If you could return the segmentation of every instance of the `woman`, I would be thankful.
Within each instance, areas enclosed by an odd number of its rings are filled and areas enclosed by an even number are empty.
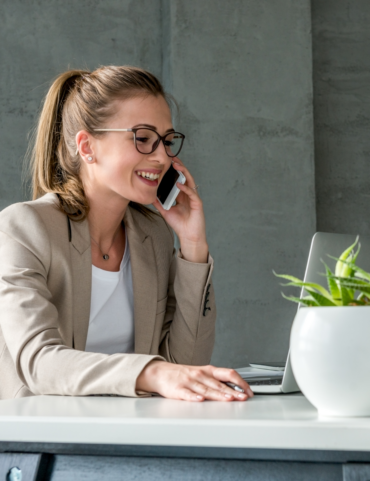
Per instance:
[[[245,400],[254,394],[234,370],[206,366],[212,354],[216,313],[211,277],[214,262],[208,252],[203,209],[193,178],[177,155],[182,146],[183,134],[174,134],[167,98],[158,80],[148,72],[137,67],[101,67],[93,72],[73,70],[61,74],[53,83],[46,97],[39,121],[32,159],[33,185],[33,201],[10,205],[0,213],[0,399],[42,394],[147,396],[154,392],[169,398],[195,401],[212,400]],[[187,180],[185,185],[177,185],[181,191],[175,207],[165,212],[156,199],[157,186],[172,163],[176,170],[183,172]],[[236,392],[221,381],[239,383],[245,390],[245,394]],[[177,233],[181,247],[176,256],[172,229]],[[152,203],[159,213],[155,213],[144,206]]]

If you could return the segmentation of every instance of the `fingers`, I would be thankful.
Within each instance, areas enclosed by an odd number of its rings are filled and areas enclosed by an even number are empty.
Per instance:
[[[248,383],[242,379],[240,375],[233,369],[219,368],[213,368],[212,371],[213,376],[221,381],[226,382],[230,382],[235,384],[244,389],[244,392],[248,394],[249,397],[253,397],[254,394],[250,387]]]
[[[198,380],[205,386],[213,390],[222,393],[226,397],[231,397],[240,399],[244,399],[246,397],[245,393],[240,392],[233,389],[223,382],[221,382],[217,379],[212,376],[207,375],[203,375],[203,373],[200,374],[202,375],[198,375]]]
[[[175,157],[173,163],[173,167],[177,170],[183,173],[186,178],[186,185],[192,187],[196,185],[194,179],[187,168],[184,165],[177,157]]]
[[[249,393],[237,391],[227,385],[219,379],[218,379],[213,375],[213,371],[218,370],[212,366],[203,366],[195,367],[186,366],[188,372],[183,387],[188,389],[197,394],[203,397],[204,400],[223,401],[244,401],[251,397]],[[231,372],[236,374],[235,371],[228,369],[223,369],[227,372],[220,372],[223,377],[230,377]],[[242,384],[240,381],[238,385]],[[246,387],[250,388],[247,384]],[[237,376],[231,376],[235,378]],[[252,395],[254,394],[250,391]]]
[[[197,202],[200,205],[202,205],[202,202],[196,190],[191,188],[187,185],[182,184],[178,182],[176,184],[179,189],[180,190],[186,194],[187,194],[190,199]]]
[[[191,390],[209,400],[220,401],[232,401],[236,400],[245,401],[249,396],[245,393],[241,393],[236,391],[229,387],[225,384],[217,382],[217,380],[210,378],[204,377],[201,381],[197,381],[193,382],[190,386]]]
[[[182,184],[178,182],[176,183],[177,187],[189,197],[189,199],[198,203],[199,203],[199,206],[202,206],[202,203],[196,188],[195,190],[194,188],[196,185],[194,180],[187,168],[183,164],[178,158],[175,158],[173,165],[175,169],[183,173],[186,179],[186,183]]]
[[[197,402],[201,402],[204,401],[204,396],[191,390],[187,388],[182,388],[178,393],[178,399],[189,401]]]
[[[221,401],[225,402],[232,401],[245,401],[254,395],[249,387],[234,370],[222,368],[217,368],[213,366],[197,366],[175,365],[161,361],[151,361],[146,367],[137,379],[136,388],[147,392],[155,392],[167,398],[199,402],[206,400]],[[232,382],[247,390],[243,393],[236,391],[225,384],[225,382]]]

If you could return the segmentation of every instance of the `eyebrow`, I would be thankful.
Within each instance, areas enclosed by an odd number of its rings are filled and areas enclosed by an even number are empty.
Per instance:
[[[142,126],[150,128],[156,131],[157,131],[157,128],[155,126],[148,124],[144,124],[144,123],[142,124],[138,124],[133,126],[132,128],[142,127]],[[165,133],[174,132],[176,131],[172,128],[169,129],[167,129]]]

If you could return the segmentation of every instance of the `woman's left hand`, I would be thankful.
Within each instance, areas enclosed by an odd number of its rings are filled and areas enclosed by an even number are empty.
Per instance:
[[[194,180],[190,173],[179,158],[175,157],[172,164],[175,170],[182,172],[186,178],[185,184],[176,183],[181,192],[176,199],[176,205],[170,208],[168,211],[163,208],[156,198],[152,205],[157,209],[166,221],[175,231],[179,239],[181,247],[181,253],[186,261],[203,263],[207,262],[208,254],[208,246],[206,238],[205,219],[202,200],[200,198],[196,189],[193,189],[196,185]]]

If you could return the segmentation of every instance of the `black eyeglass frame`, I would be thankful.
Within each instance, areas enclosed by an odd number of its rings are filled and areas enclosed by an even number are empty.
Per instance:
[[[183,146],[185,135],[181,133],[177,132],[168,132],[166,135],[162,136],[157,132],[153,129],[145,127],[137,127],[139,128],[123,129],[94,129],[94,131],[103,132],[134,132],[134,140],[135,146],[138,152],[143,154],[148,155],[152,153],[156,150],[159,145],[160,141],[162,141],[167,155],[171,158],[178,156]],[[149,130],[157,134],[158,140],[153,144],[154,148],[149,152],[144,153],[140,151],[137,145],[136,136],[136,132],[139,130]],[[176,155],[169,155],[166,148],[165,142],[166,136],[176,134],[181,136],[181,144],[179,149]]]

